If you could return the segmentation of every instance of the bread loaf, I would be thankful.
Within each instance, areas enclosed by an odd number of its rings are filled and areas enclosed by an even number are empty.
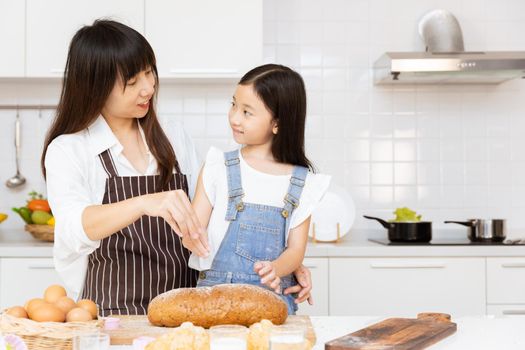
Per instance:
[[[181,288],[172,290],[159,295],[152,300],[148,307],[148,319],[154,325],[159,326],[176,327],[188,321],[197,326],[208,328],[215,325],[228,324],[235,324],[249,326],[264,319],[269,320],[273,323],[279,325],[284,323],[287,317],[287,305],[281,298],[272,292],[260,287],[244,284],[223,284],[211,287],[189,288]]]

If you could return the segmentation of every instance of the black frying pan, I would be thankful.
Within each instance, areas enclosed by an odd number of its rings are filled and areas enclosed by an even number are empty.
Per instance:
[[[363,215],[365,218],[378,221],[382,226],[388,230],[388,239],[392,242],[429,242],[432,238],[432,223],[427,221],[415,222],[388,222],[380,218]]]

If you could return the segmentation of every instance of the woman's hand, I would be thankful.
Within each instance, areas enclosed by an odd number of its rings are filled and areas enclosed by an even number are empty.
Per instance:
[[[280,282],[281,282],[280,278],[276,274],[275,266],[269,261],[259,261],[254,264],[254,271],[261,276],[261,284],[265,285],[274,290],[277,294],[281,294]]]
[[[196,247],[196,251],[205,251],[209,250],[206,234],[186,194],[183,190],[176,190],[150,194],[142,196],[141,204],[141,208],[143,215],[158,217],[162,217],[180,237],[190,238]]]
[[[203,244],[201,240],[201,235],[200,237],[195,239],[188,235],[189,236],[184,236],[182,239],[182,243],[185,248],[196,254],[200,257],[201,257],[205,258],[209,256],[209,248],[207,249]],[[208,241],[208,236],[206,232],[203,238],[207,244]]]
[[[285,289],[284,294],[286,295],[299,292],[298,297],[294,300],[298,304],[308,300],[309,305],[313,305],[313,299],[310,292],[312,288],[311,274],[309,269],[302,264],[298,269],[293,272],[299,284],[289,287]]]

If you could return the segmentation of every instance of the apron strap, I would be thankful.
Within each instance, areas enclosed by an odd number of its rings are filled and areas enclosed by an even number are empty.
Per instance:
[[[108,175],[108,177],[114,177],[118,176],[118,174],[111,154],[109,149],[108,149],[103,152],[99,154],[99,158],[101,161],[102,165],[104,169]]]
[[[240,165],[239,150],[229,151],[224,153],[225,163],[227,172],[228,188],[228,207],[224,220],[231,221],[236,220],[237,212],[244,210],[244,205],[241,198],[245,195],[242,187]]]
[[[298,166],[294,166],[292,174],[290,180],[290,184],[287,193],[284,198],[284,206],[282,211],[282,215],[286,220],[285,232],[288,232],[289,227],[290,223],[290,219],[294,210],[298,207],[300,202],[299,200],[301,196],[305,183],[308,172],[308,170],[306,167]]]

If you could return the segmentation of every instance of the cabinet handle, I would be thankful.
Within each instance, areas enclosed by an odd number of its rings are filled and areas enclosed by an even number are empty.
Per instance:
[[[32,265],[27,267],[29,268],[27,269],[34,270],[54,270],[55,268],[54,266],[46,265]]]
[[[500,265],[504,268],[525,268],[525,263],[505,263]]]
[[[525,310],[503,310],[502,313],[504,315],[525,315]]]
[[[65,70],[63,69],[58,69],[54,68],[56,69],[50,69],[51,74],[52,73],[59,74],[63,74]]]
[[[218,75],[233,74],[237,74],[239,70],[235,69],[170,69],[170,73],[174,74],[187,75],[196,75],[200,74],[207,75]]]
[[[305,267],[311,270],[313,269],[317,269],[317,266],[311,266],[305,265]]]
[[[371,262],[370,267],[374,269],[437,269],[446,268],[445,264],[441,263],[412,264],[410,263],[372,263]]]

